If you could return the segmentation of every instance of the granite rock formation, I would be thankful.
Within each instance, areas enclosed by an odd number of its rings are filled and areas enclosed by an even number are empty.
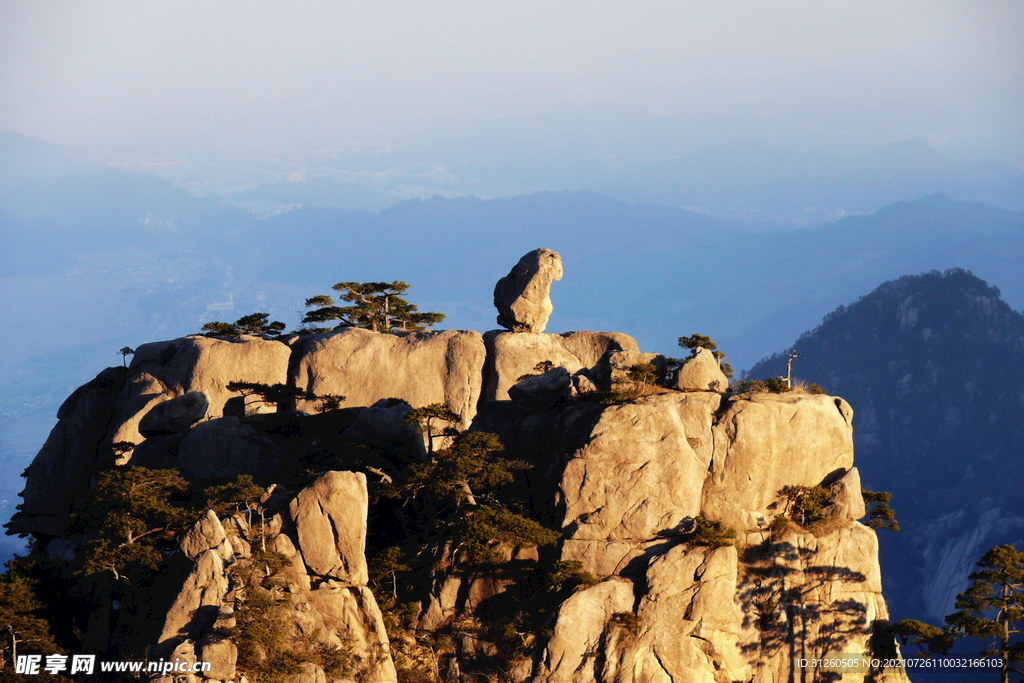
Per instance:
[[[240,665],[260,652],[240,627],[257,604],[270,604],[297,658],[287,682],[365,680],[481,681],[485,678],[552,683],[675,681],[774,683],[802,678],[791,656],[862,653],[877,657],[899,652],[887,628],[875,531],[861,523],[866,511],[853,458],[852,408],[838,396],[728,392],[712,354],[701,352],[667,382],[664,356],[642,353],[632,338],[618,333],[430,332],[388,334],[348,329],[279,341],[250,336],[229,341],[194,337],[141,346],[129,368],[108,368],[65,401],[49,439],[27,471],[23,508],[8,528],[35,535],[39,551],[53,562],[72,563],[90,539],[68,521],[88,503],[90,484],[103,472],[122,465],[177,469],[191,483],[249,475],[267,492],[226,512],[207,511],[167,549],[167,570],[146,588],[115,585],[109,577],[89,576],[73,589],[89,597],[90,613],[78,616],[84,645],[98,651],[147,652],[150,658],[210,662],[211,669],[190,682],[242,681]],[[375,574],[368,543],[379,558],[393,541],[367,524],[368,509],[398,497],[403,475],[458,451],[426,450],[422,437],[406,418],[412,408],[436,404],[455,413],[455,428],[496,434],[516,472],[503,480],[521,512],[555,532],[546,547],[488,534],[490,561],[470,563],[460,551],[460,532],[430,542]],[[823,519],[801,526],[786,518],[786,487],[819,487],[828,493]],[[293,405],[260,406],[225,387],[233,381],[283,384],[304,396]],[[635,393],[616,393],[638,363],[654,365],[657,377]],[[906,682],[901,669],[843,675],[842,681]],[[426,525],[439,508],[413,495],[385,511],[414,506]],[[558,255],[540,249],[532,259],[548,258],[544,301]],[[467,514],[462,528],[489,534],[487,523]],[[322,407],[315,396],[345,395],[341,406]]]
[[[562,266],[559,254],[547,249],[537,249],[523,256],[506,276],[497,281],[494,291],[494,304],[498,310],[497,323],[504,328],[516,332],[540,333],[544,331],[553,308],[550,297],[551,282],[562,279]]]

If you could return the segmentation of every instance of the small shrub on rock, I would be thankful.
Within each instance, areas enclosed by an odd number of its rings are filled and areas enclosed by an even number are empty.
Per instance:
[[[692,529],[685,532],[685,541],[694,546],[706,546],[712,549],[734,544],[734,540],[736,536],[736,531],[721,522],[708,519],[702,516],[698,516],[692,519]]]
[[[612,617],[612,622],[619,625],[629,634],[634,636],[639,634],[642,624],[642,619],[634,612],[617,612]]]
[[[551,570],[545,575],[545,583],[549,592],[560,592],[563,588],[574,589],[579,586],[592,586],[599,582],[593,574],[582,569],[582,562],[574,560],[555,562]]]
[[[740,391],[752,393],[789,393],[791,389],[784,378],[775,377],[762,380],[747,380],[745,379],[740,382]]]
[[[800,526],[805,528],[818,522],[824,521],[827,516],[826,508],[830,503],[830,494],[828,490],[817,484],[816,486],[786,486],[778,491],[778,500],[769,505],[769,509],[777,509],[781,506],[783,511],[781,517],[786,517]]]

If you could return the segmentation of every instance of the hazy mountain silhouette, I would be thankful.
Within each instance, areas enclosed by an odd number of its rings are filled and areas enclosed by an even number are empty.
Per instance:
[[[23,135],[9,131],[0,131],[0,196],[24,182],[58,177],[73,171],[97,170],[100,166],[85,153],[47,142],[39,138]]]
[[[610,175],[593,188],[624,200],[703,208],[708,211],[752,220],[771,218],[815,224],[850,213],[867,213],[909,198],[941,193],[961,201],[981,202],[1010,209],[1024,209],[1024,170],[993,161],[960,161],[941,154],[921,139],[894,143],[861,157],[849,158],[824,154],[794,153],[760,144],[735,144],[696,151],[680,158],[662,160]]]

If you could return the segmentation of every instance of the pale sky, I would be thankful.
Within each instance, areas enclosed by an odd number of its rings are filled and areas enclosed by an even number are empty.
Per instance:
[[[225,155],[298,155],[370,145],[421,148],[462,135],[515,135],[539,126],[542,138],[586,134],[606,144],[609,154],[647,156],[733,141],[754,140],[796,149],[861,154],[898,139],[922,138],[944,152],[1024,164],[1024,2],[849,2],[568,2],[564,1],[406,2],[110,1],[1,0],[0,5],[0,128],[125,156]]]

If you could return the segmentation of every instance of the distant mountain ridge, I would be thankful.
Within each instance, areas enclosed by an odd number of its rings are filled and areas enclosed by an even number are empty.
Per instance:
[[[926,615],[937,622],[953,610],[953,597],[966,587],[966,577],[984,550],[1001,543],[1024,544],[1024,501],[1020,499],[1021,459],[1024,442],[1024,316],[1002,301],[999,290],[962,269],[903,277],[886,283],[851,305],[838,307],[815,329],[802,335],[791,347],[801,354],[794,362],[794,377],[818,383],[853,405],[855,446],[865,488],[890,491],[903,531],[880,538],[889,596],[898,618]],[[750,369],[752,378],[785,375],[785,355],[777,354]]]
[[[762,217],[816,224],[850,213],[869,213],[904,199],[941,193],[961,201],[979,202],[1016,210],[1024,209],[1024,170],[993,161],[961,161],[942,154],[921,139],[896,142],[862,156],[849,158],[824,154],[796,153],[757,144],[732,145],[701,150],[680,158],[663,160],[611,175],[592,187],[624,200],[699,207],[716,215],[755,220]]]

